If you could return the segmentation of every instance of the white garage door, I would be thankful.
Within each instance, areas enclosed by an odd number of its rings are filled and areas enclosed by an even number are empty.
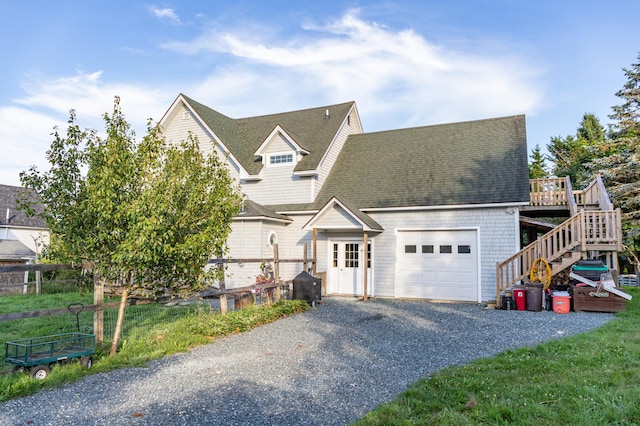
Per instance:
[[[465,301],[478,301],[478,275],[477,230],[439,230],[437,231],[404,231],[398,232],[398,239],[396,272],[397,297]]]

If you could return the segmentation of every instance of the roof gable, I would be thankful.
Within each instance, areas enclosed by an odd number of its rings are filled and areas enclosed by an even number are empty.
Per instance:
[[[305,154],[305,155],[310,153],[305,150],[296,142],[294,138],[289,135],[280,125],[277,125],[258,148],[253,155],[263,157],[269,146],[279,134],[283,137],[296,153]]]
[[[374,231],[383,231],[383,229],[373,218],[354,207],[349,205],[335,197],[332,197],[303,227],[303,229],[310,229],[314,228],[321,229],[332,229]]]
[[[205,125],[219,137],[221,142],[240,163],[245,170],[251,175],[257,175],[263,167],[261,159],[255,155],[257,151],[275,129],[280,128],[300,148],[301,152],[307,152],[297,164],[294,171],[298,172],[316,169],[328,148],[346,119],[354,105],[354,101],[345,103],[283,113],[236,119],[230,118],[185,96],[181,95],[185,101],[203,121]]]
[[[416,206],[458,205],[521,202],[529,201],[525,119],[523,115],[507,117],[371,133],[356,134],[350,135],[315,203],[317,209],[334,196],[348,201],[358,208],[386,208]]]

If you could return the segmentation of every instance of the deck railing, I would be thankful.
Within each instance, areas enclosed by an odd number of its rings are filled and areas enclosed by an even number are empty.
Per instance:
[[[528,275],[535,259],[542,258],[548,262],[552,262],[561,257],[566,253],[575,249],[585,252],[588,250],[605,249],[621,250],[621,218],[620,209],[608,211],[582,211],[576,214],[505,261],[497,264],[496,271],[497,289],[497,301],[500,301],[500,293],[507,288],[519,282]]]
[[[614,210],[613,202],[611,202],[605,187],[600,175],[596,175],[596,178],[592,181],[588,187],[583,190],[575,191],[573,192],[578,204],[581,205],[597,205],[601,211],[610,211]]]
[[[546,179],[533,179],[529,181],[530,191],[530,206],[563,206],[568,205],[571,201],[571,185],[568,178],[548,178]]]

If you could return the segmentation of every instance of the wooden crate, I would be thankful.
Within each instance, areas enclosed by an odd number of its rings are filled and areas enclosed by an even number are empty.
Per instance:
[[[576,312],[586,311],[609,312],[615,312],[624,311],[626,308],[626,300],[618,295],[608,292],[604,289],[600,290],[590,286],[580,287],[572,286],[572,296],[573,310]],[[617,288],[617,290],[622,290],[621,288]],[[595,295],[601,295],[599,297]]]

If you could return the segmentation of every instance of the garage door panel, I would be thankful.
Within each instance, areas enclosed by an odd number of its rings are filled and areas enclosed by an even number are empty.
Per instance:
[[[397,279],[397,293],[399,297],[421,298],[463,301],[476,301],[478,292],[477,247],[475,230],[447,230],[443,231],[414,231],[398,232],[398,255],[396,263]]]

